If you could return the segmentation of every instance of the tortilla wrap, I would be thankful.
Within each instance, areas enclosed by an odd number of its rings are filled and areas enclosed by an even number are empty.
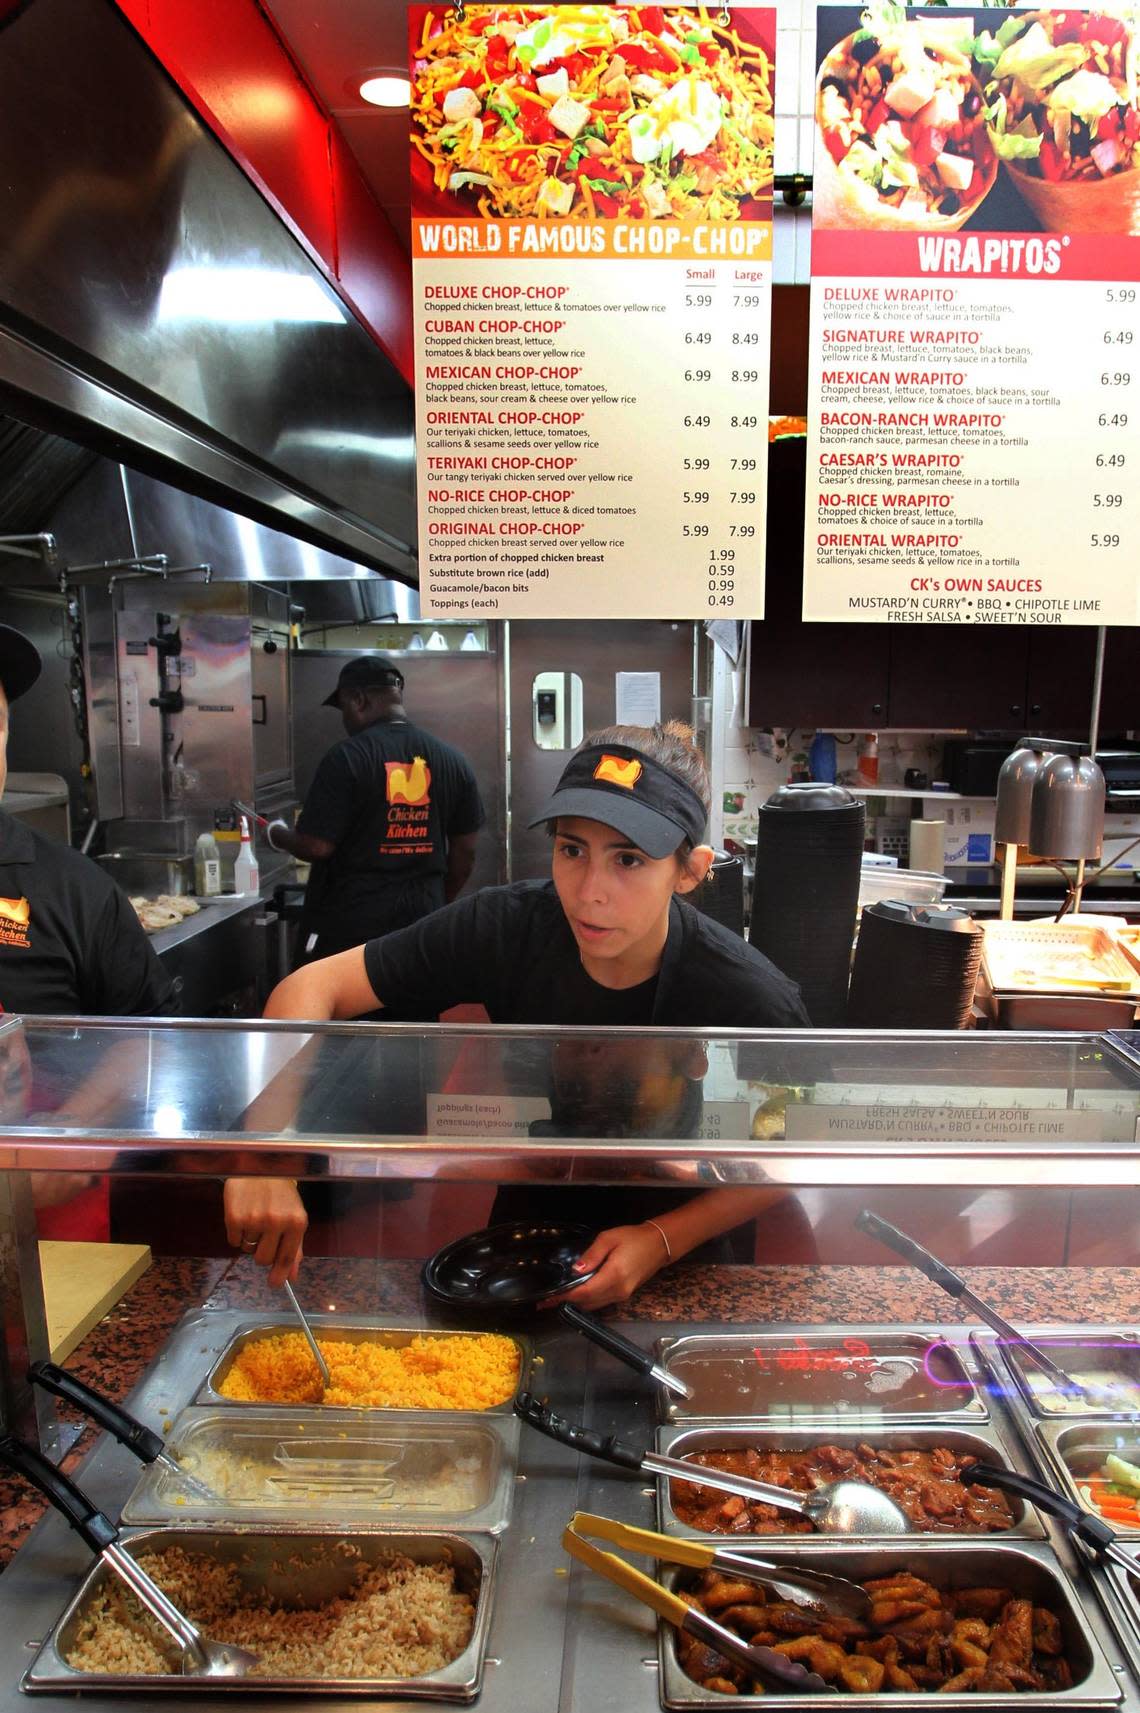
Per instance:
[[[1018,192],[1044,230],[1057,233],[1105,233],[1140,234],[1140,169],[1100,178],[1052,182],[1031,175],[1020,162],[1006,160],[1005,165]]]

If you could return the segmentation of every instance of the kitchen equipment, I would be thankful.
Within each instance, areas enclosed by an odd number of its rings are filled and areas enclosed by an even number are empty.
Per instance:
[[[763,1685],[782,1693],[833,1693],[835,1689],[818,1674],[768,1648],[752,1646],[703,1613],[697,1612],[679,1597],[615,1555],[599,1549],[576,1531],[583,1514],[577,1512],[561,1538],[566,1551],[592,1570],[640,1600],[673,1625],[697,1637],[721,1653],[745,1665]]]
[[[319,1347],[308,1320],[301,1307],[290,1282],[287,1278],[283,1283],[283,1288],[300,1324],[302,1331],[320,1374],[323,1389],[327,1389],[331,1383],[331,1374],[327,1363]]]
[[[856,1227],[895,1250],[933,1282],[980,1318],[1003,1338],[1012,1342],[1027,1355],[1065,1392],[1087,1394],[1095,1403],[1096,1395],[1093,1389],[1079,1385],[1039,1346],[1034,1343],[968,1287],[960,1276],[907,1235],[869,1210],[863,1209],[855,1220]]]
[[[1039,1368],[1020,1342],[973,1332],[969,1338],[993,1376],[999,1395],[1008,1395],[1016,1408],[1019,1394],[1034,1417],[1054,1421],[1090,1417],[1103,1421],[1110,1417],[1134,1423],[1140,1419],[1140,1330],[1115,1326],[1091,1325],[1084,1327],[1059,1326],[1034,1329],[1034,1340],[1059,1366],[1069,1382],[1077,1374],[1079,1389],[1056,1382]],[[1017,1391],[1011,1393],[1008,1382],[1011,1374]]]
[[[659,1365],[653,1356],[620,1334],[608,1324],[568,1303],[563,1303],[559,1310],[560,1318],[571,1327],[636,1371],[654,1380],[670,1392],[684,1399],[690,1399],[692,1395],[691,1387]]]
[[[805,1007],[815,1027],[842,1024],[846,1016],[848,983],[865,823],[865,804],[835,784],[783,785],[759,809],[754,881],[749,931],[749,941],[801,987]]]
[[[687,896],[690,903],[704,914],[709,915],[738,936],[744,936],[744,864],[741,857],[725,851],[717,851],[703,883]]]
[[[1109,928],[1092,921],[1066,919],[1060,922],[988,920],[983,924],[984,940],[983,957],[987,978],[995,993],[1042,993],[1118,995],[1140,997],[1140,973]]]
[[[776,1590],[781,1596],[825,1614],[830,1613],[858,1619],[866,1617],[871,1601],[861,1585],[828,1572],[799,1566],[781,1567],[765,1559],[694,1540],[683,1540],[590,1513],[577,1511],[569,1525],[577,1534],[602,1539],[636,1553],[644,1554],[658,1561],[701,1569],[714,1569]]]
[[[493,1536],[428,1530],[400,1531],[372,1528],[299,1530],[278,1523],[264,1527],[135,1530],[123,1538],[128,1554],[159,1553],[175,1548],[234,1579],[242,1606],[292,1610],[310,1609],[351,1595],[359,1575],[396,1553],[419,1564],[445,1563],[453,1566],[456,1586],[469,1596],[476,1612],[468,1646],[445,1667],[416,1677],[316,1675],[302,1679],[266,1674],[233,1682],[232,1689],[256,1696],[260,1707],[285,1707],[299,1695],[335,1697],[337,1706],[364,1705],[367,1696],[397,1697],[400,1706],[417,1700],[472,1702],[481,1689],[498,1562],[498,1542]],[[24,1679],[24,1689],[74,1698],[77,1691],[108,1694],[122,1707],[130,1704],[118,1691],[143,1691],[148,1706],[165,1693],[181,1697],[195,1686],[185,1678],[130,1675],[124,1670],[100,1673],[68,1666],[67,1657],[91,1624],[106,1572],[96,1563],[52,1630]]]
[[[940,819],[911,819],[909,829],[908,863],[911,868],[936,873],[942,873],[945,860],[945,821]]]
[[[961,1029],[968,1025],[982,956],[982,930],[966,912],[947,905],[915,905],[887,898],[862,910],[853,967],[847,1019],[851,1027]]]
[[[520,1319],[559,1293],[573,1289],[597,1272],[575,1273],[574,1263],[592,1241],[595,1232],[581,1224],[545,1222],[503,1222],[452,1241],[425,1262],[420,1278],[429,1298],[466,1318]]]
[[[863,1483],[841,1481],[826,1483],[807,1495],[744,1477],[713,1470],[624,1444],[612,1436],[603,1436],[560,1417],[528,1392],[520,1392],[515,1401],[516,1414],[535,1429],[578,1451],[642,1473],[660,1474],[764,1501],[808,1519],[820,1533],[840,1535],[898,1535],[910,1533],[910,1521],[887,1495]]]
[[[1115,1532],[1103,1519],[1093,1516],[1077,1503],[1037,1480],[1012,1470],[980,1465],[973,1472],[976,1484],[990,1486],[1026,1499],[1041,1509],[1063,1521],[1070,1535],[1087,1547],[1099,1562],[1107,1558],[1136,1574],[1136,1561],[1128,1555],[1119,1543]]]
[[[969,1426],[988,1414],[983,1394],[963,1362],[963,1353],[948,1344],[942,1330],[933,1326],[835,1326],[789,1327],[785,1331],[689,1333],[661,1340],[661,1360],[670,1372],[690,1382],[694,1397],[684,1405],[668,1400],[668,1417],[690,1421],[754,1419],[769,1431],[794,1427],[804,1418],[868,1432],[941,1418]]]
[[[286,1527],[424,1527],[496,1533],[508,1525],[515,1497],[517,1454],[521,1426],[515,1418],[461,1419],[438,1412],[409,1412],[401,1416],[324,1407],[316,1420],[310,1407],[265,1405],[240,1409],[191,1406],[179,1412],[168,1441],[172,1457],[216,1490],[211,1501],[201,1500],[158,1462],[149,1466],[121,1510],[122,1525],[274,1524]]]
[[[860,909],[886,898],[909,903],[931,905],[940,903],[949,883],[946,875],[912,868],[902,869],[893,864],[868,863],[865,855],[860,871],[858,903]]]
[[[1085,1418],[1065,1423],[1053,1421],[1036,1423],[1031,1430],[1036,1448],[1040,1449],[1049,1467],[1050,1475],[1070,1497],[1094,1514],[1106,1514],[1106,1518],[1135,1552],[1140,1531],[1140,1510],[1133,1506],[1133,1521],[1115,1514],[1123,1502],[1104,1497],[1105,1513],[1096,1500],[1097,1489],[1091,1483],[1109,1478],[1105,1473],[1108,1456],[1114,1455],[1135,1466],[1140,1458],[1140,1425],[1089,1420]],[[1111,1506],[1114,1513],[1109,1519],[1107,1512]]]
[[[76,1407],[109,1433],[144,1464],[158,1463],[178,1480],[181,1487],[193,1493],[199,1499],[213,1504],[218,1497],[212,1490],[186,1471],[167,1451],[161,1435],[145,1426],[122,1407],[66,1370],[51,1362],[36,1362],[28,1369],[28,1378],[43,1389]]]
[[[179,1611],[136,1561],[119,1544],[119,1531],[85,1496],[81,1489],[36,1450],[9,1436],[0,1440],[0,1463],[24,1477],[41,1492],[104,1563],[129,1586],[139,1600],[180,1646],[183,1674],[224,1678],[242,1677],[258,1662],[259,1656],[234,1644],[212,1643]]]
[[[1006,759],[997,774],[994,840],[1002,855],[1002,872],[1000,917],[1004,920],[1012,919],[1018,848],[1028,851],[1033,790],[1037,776],[1052,750],[1047,740],[1024,737]]]

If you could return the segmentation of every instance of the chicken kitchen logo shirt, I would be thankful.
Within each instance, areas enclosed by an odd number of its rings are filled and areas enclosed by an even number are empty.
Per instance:
[[[26,895],[17,899],[0,897],[0,945],[16,946],[22,949],[30,949],[30,941],[28,933],[30,925],[30,904]]]
[[[431,771],[423,757],[416,755],[410,765],[402,761],[385,763],[386,775],[386,792],[388,804],[402,804],[410,806],[422,806],[430,803]]]

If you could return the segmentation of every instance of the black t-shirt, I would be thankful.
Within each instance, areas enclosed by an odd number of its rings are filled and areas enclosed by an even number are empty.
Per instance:
[[[321,759],[297,826],[303,832],[328,840],[336,847],[332,857],[316,865],[306,900],[307,931],[318,932],[363,910],[354,944],[380,930],[387,919],[384,895],[427,884],[425,909],[442,903],[448,839],[475,832],[486,819],[474,772],[462,753],[407,720],[382,720],[337,744]],[[421,913],[414,908],[392,925]]]
[[[675,898],[671,903],[668,938],[657,977],[637,988],[615,992],[593,981],[582,967],[578,949],[551,881],[529,881],[478,891],[411,925],[366,944],[365,965],[374,992],[386,1009],[406,1018],[432,1019],[453,1005],[482,1002],[493,1022],[529,1024],[642,1024],[660,1027],[725,1028],[801,1027],[809,1024],[797,987],[757,950],[713,919]]]
[[[8,1013],[161,1016],[176,1010],[172,985],[125,894],[94,862],[65,846],[44,838],[0,808],[0,1009]]]

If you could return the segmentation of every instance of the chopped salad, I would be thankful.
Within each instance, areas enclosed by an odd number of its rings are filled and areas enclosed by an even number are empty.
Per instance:
[[[727,221],[739,218],[749,200],[771,196],[774,128],[770,61],[763,49],[714,21],[704,7],[636,5],[475,5],[458,18],[446,7],[427,12],[414,51],[413,144],[430,165],[435,190],[458,194],[487,216],[656,219],[676,215]]]

